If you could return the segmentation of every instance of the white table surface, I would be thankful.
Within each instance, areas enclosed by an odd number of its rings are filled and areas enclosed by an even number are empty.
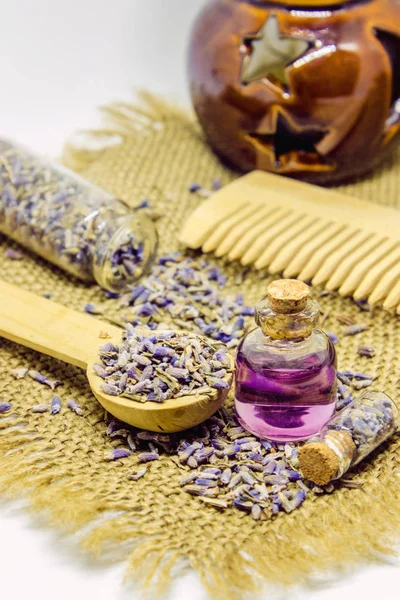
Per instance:
[[[78,129],[99,124],[97,106],[115,100],[131,100],[133,88],[146,88],[189,105],[185,74],[185,52],[191,22],[206,0],[15,0],[0,0],[0,70],[2,78],[0,93],[0,135],[9,136],[41,152],[55,155],[59,153],[66,138]],[[123,566],[106,568],[82,557],[71,539],[65,539],[36,516],[27,512],[21,504],[2,502],[0,508],[0,598],[18,599],[64,600],[94,598],[98,600],[134,600],[140,596],[133,586],[122,586]],[[398,559],[393,559],[392,564],[363,565],[356,571],[340,577],[321,576],[313,587],[300,587],[290,591],[266,589],[261,598],[301,600],[346,600],[351,598],[374,600],[382,596],[389,600],[400,599],[400,575]],[[196,574],[189,573],[173,586],[169,599],[174,600],[207,600]]]

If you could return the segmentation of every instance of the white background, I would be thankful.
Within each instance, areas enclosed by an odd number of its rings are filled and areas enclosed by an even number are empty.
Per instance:
[[[115,100],[131,100],[133,88],[146,88],[188,104],[185,71],[185,55],[190,25],[205,0],[38,0],[0,0],[0,71],[1,77],[0,100],[0,135],[7,135],[41,152],[58,155],[66,138],[77,129],[98,124],[96,106]],[[58,600],[95,598],[99,600],[135,600],[139,596],[133,587],[122,587],[123,567],[106,568],[89,562],[80,555],[72,542],[63,538],[17,504],[0,504],[0,596],[12,600],[26,599]],[[299,588],[288,593],[273,589],[274,600],[328,600],[357,598],[371,600],[383,595],[389,600],[400,599],[400,573],[397,560],[393,559],[393,565],[366,566],[342,578],[320,578],[312,588]],[[190,573],[174,585],[170,599],[207,600],[196,576]],[[267,589],[262,598],[271,597]]]

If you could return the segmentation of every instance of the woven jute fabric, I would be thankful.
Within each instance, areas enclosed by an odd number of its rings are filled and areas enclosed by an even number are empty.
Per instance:
[[[257,522],[248,515],[232,508],[222,512],[185,493],[179,486],[181,471],[172,457],[166,456],[151,464],[145,477],[134,483],[127,478],[138,462],[135,453],[124,461],[106,462],[105,455],[113,446],[106,434],[104,411],[92,396],[84,372],[0,339],[0,399],[13,403],[11,413],[0,418],[0,489],[5,494],[25,498],[36,512],[42,512],[51,524],[79,539],[81,550],[114,560],[126,560],[128,571],[143,589],[155,589],[157,597],[163,597],[170,580],[186,568],[196,569],[211,596],[222,598],[241,598],[264,582],[292,584],[322,571],[347,568],[361,561],[374,560],[394,551],[400,532],[400,438],[396,436],[356,470],[354,481],[362,485],[353,490],[338,484],[332,494],[309,494],[301,509]],[[65,161],[89,179],[135,205],[146,197],[163,216],[158,223],[161,253],[178,249],[177,234],[184,220],[202,199],[187,190],[193,180],[208,188],[216,177],[226,184],[238,175],[223,167],[206,144],[192,116],[147,96],[143,108],[122,104],[105,109],[109,127],[92,135],[107,143],[103,149],[88,151],[66,149]],[[399,319],[377,308],[372,314],[363,312],[350,300],[331,295],[320,297],[321,311],[326,314],[325,328],[336,332],[340,338],[337,349],[341,367],[377,373],[376,387],[397,398],[400,360]],[[88,287],[27,252],[23,261],[10,261],[3,251],[13,243],[1,236],[0,241],[1,278],[37,294],[51,294],[52,300],[81,311],[87,302],[102,304],[108,317],[119,317],[115,300],[104,301],[104,294],[95,286]],[[344,192],[387,205],[400,205],[400,152],[392,161],[367,179],[341,188]],[[19,367],[29,367],[64,382],[59,394],[65,400],[72,396],[84,408],[83,418],[64,408],[60,415],[32,414],[32,406],[50,400],[51,390],[29,379],[14,380],[10,370]],[[229,277],[225,293],[243,291],[248,304],[263,296],[268,280],[251,271],[247,274],[241,290],[232,282],[240,267],[221,265]],[[343,337],[336,317],[345,314],[371,326],[361,336]],[[373,346],[377,352],[373,359],[359,357],[356,350],[360,343]]]

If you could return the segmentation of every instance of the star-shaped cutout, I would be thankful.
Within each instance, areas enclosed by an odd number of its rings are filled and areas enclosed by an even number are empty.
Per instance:
[[[255,131],[247,135],[257,144],[261,146],[271,157],[274,167],[278,170],[286,170],[287,163],[306,163],[320,165],[324,170],[332,168],[318,151],[317,146],[325,137],[329,133],[327,129],[322,129],[318,127],[312,127],[300,128],[290,123],[288,119],[279,111],[276,120],[276,129],[274,133],[263,133]]]
[[[310,41],[281,34],[277,17],[271,14],[258,34],[246,36],[243,41],[249,52],[245,57],[242,64],[241,77],[242,82],[246,84],[265,78],[277,81],[283,85],[288,85],[287,67],[293,63],[307,52],[311,45]]]

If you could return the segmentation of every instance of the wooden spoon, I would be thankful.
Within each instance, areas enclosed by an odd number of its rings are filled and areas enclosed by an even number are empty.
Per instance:
[[[95,396],[105,409],[120,420],[136,427],[158,432],[175,432],[185,430],[202,422],[215,413],[225,400],[229,390],[216,390],[210,395],[192,395],[170,400],[160,404],[152,402],[141,403],[121,397],[116,397],[105,394],[100,388],[104,381],[94,373],[93,364],[99,362],[99,347],[108,341],[115,344],[120,344],[123,330],[118,327],[107,324],[85,314],[77,312],[0,280],[0,336],[32,349],[86,370],[90,386]],[[228,373],[225,379],[231,386],[232,373]],[[110,338],[104,339],[106,333]]]

